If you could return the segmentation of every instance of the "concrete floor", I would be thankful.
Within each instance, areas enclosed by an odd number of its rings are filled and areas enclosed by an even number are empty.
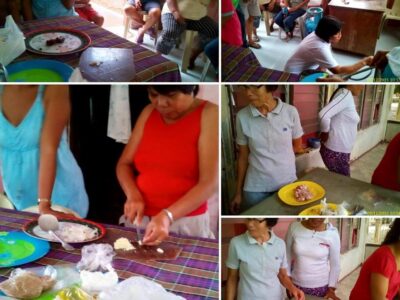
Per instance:
[[[258,28],[257,33],[261,40],[259,42],[262,48],[258,49],[251,48],[251,49],[258,59],[262,66],[272,69],[279,70],[283,70],[287,60],[294,53],[301,41],[301,35],[298,27],[295,28],[293,40],[285,41],[279,38],[279,28],[275,23],[274,27],[275,29],[270,36],[267,36],[264,21],[261,21],[260,27]],[[400,45],[400,32],[398,29],[399,23],[387,23],[384,28],[380,37],[377,42],[376,51],[381,50],[390,50],[394,47]],[[342,51],[333,50],[334,56],[340,65],[351,65],[363,58],[363,56],[349,53]],[[373,73],[371,76],[364,81],[373,80]],[[360,77],[364,76],[366,74],[360,74]],[[282,37],[284,37],[285,33],[282,33]]]
[[[361,268],[360,266],[346,277],[340,281],[336,291],[336,295],[342,300],[349,299],[349,298],[351,291],[355,284],[358,278]]]
[[[123,23],[123,15],[112,10],[100,4],[93,2],[92,4],[93,8],[101,14],[105,19],[103,27],[108,30],[119,36],[123,37],[124,28]],[[205,63],[203,59],[201,59],[201,55],[196,61],[196,66],[194,70],[190,70],[186,73],[181,72],[182,82],[196,82],[200,81],[201,74]],[[173,49],[169,55],[164,55],[164,57],[176,63],[181,67],[181,63],[183,52],[183,45],[181,45],[179,49]],[[152,51],[155,51],[154,44],[154,40],[150,39],[149,35],[145,34],[144,43],[140,45]],[[216,81],[216,76],[212,66],[210,66],[205,81],[210,82]],[[127,39],[133,42],[134,36],[134,31],[128,33]]]
[[[371,181],[372,175],[374,171],[383,157],[387,147],[388,143],[380,143],[375,147],[365,154],[356,160],[351,163],[351,177],[362,181],[370,183]]]

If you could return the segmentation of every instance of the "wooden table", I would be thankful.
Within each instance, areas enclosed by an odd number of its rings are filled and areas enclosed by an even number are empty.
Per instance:
[[[340,204],[345,201],[351,208],[357,205],[363,206],[369,215],[400,215],[400,192],[389,190],[345,176],[341,175],[320,168],[316,168],[298,180],[309,180],[318,183],[325,189],[327,202],[332,203]],[[316,201],[307,205],[295,206],[288,205],[281,201],[276,193],[241,214],[248,215],[297,215],[305,209],[320,203],[320,201]]]
[[[185,298],[190,300],[219,299],[219,245],[218,240],[200,238],[171,234],[168,242],[176,244],[184,249],[176,260],[160,261],[136,261],[128,259],[118,255],[113,259],[113,266],[121,280],[134,276],[142,276],[158,283],[168,290]],[[49,265],[55,266],[56,265],[75,264],[81,259],[80,248],[84,244],[74,244],[79,248],[72,251],[67,251],[62,248],[59,243],[51,243],[51,249],[45,256],[34,262],[19,266],[21,268],[28,268],[39,267]],[[37,218],[38,215],[30,213],[0,208],[0,231],[17,231],[21,230],[22,226],[31,220]],[[106,229],[113,229],[114,231],[131,232],[132,236],[136,236],[136,231],[131,228],[109,225],[104,225]],[[0,268],[0,282],[4,281],[10,274],[13,268]],[[107,241],[107,233],[103,239]],[[102,239],[97,242],[102,242]]]
[[[20,27],[24,34],[30,33],[30,32],[52,28],[58,28],[62,27],[82,31],[88,34],[92,41],[90,46],[96,47],[115,48],[123,48],[132,49],[134,56],[135,71],[136,72],[134,81],[141,82],[149,81],[168,82],[179,82],[181,79],[179,68],[177,64],[172,62],[160,55],[148,50],[141,46],[133,43],[79,17],[72,16],[68,17],[62,17],[28,21],[21,24]],[[74,68],[78,66],[81,53],[77,53],[68,55],[56,56],[40,55],[25,51],[22,55],[15,60],[15,62],[33,59],[55,59],[68,64]]]
[[[386,4],[386,0],[332,0],[329,4],[329,14],[336,17],[343,22],[342,33],[342,37],[338,44],[332,44],[332,48],[369,56],[375,53],[376,44],[379,37],[382,19]]]

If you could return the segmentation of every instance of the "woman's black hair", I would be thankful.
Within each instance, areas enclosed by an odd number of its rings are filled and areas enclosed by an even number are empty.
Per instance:
[[[393,244],[400,241],[400,219],[395,219],[393,223],[392,223],[389,231],[386,236],[384,241],[383,241],[382,245],[388,245]]]
[[[276,85],[265,85],[265,89],[266,87],[267,92],[275,92],[278,88],[280,86]]]
[[[157,92],[163,95],[170,94],[168,93],[175,92],[181,92],[185,94],[192,94],[192,92],[194,96],[196,96],[199,90],[199,85],[149,85],[148,87],[153,89]]]
[[[316,28],[315,33],[316,35],[325,41],[329,43],[330,38],[334,35],[341,31],[342,26],[342,22],[338,19],[332,16],[324,16],[319,22]]]
[[[277,224],[279,219],[277,218],[266,218],[265,220],[268,228],[272,228],[273,227]]]

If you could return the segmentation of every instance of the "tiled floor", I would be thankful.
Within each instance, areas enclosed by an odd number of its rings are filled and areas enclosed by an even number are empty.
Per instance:
[[[255,49],[251,48],[257,57],[262,66],[272,69],[279,70],[283,70],[286,62],[293,53],[301,41],[300,32],[297,26],[294,33],[294,38],[288,42],[280,39],[278,27],[275,23],[275,29],[270,36],[267,36],[265,26],[262,20],[260,26],[257,31],[258,35],[261,39],[260,44],[263,48],[259,49]],[[376,51],[381,50],[390,50],[394,47],[400,45],[400,30],[398,30],[399,23],[393,24],[386,24],[380,37],[377,43]],[[333,50],[334,56],[340,65],[348,65],[353,64],[362,58],[363,56],[348,53],[341,51]],[[284,37],[285,33],[282,33],[282,37]]]
[[[103,26],[106,29],[120,36],[123,36],[124,29],[123,22],[123,18],[122,14],[117,13],[103,6],[99,5],[93,2],[92,5],[105,19]],[[194,70],[190,70],[186,73],[181,73],[182,81],[187,82],[199,81],[204,67],[204,62],[201,55],[196,61],[196,66]],[[183,45],[181,45],[179,49],[173,49],[170,54],[165,56],[168,59],[177,63],[180,67],[183,51]],[[154,46],[154,40],[151,40],[150,38],[146,33],[142,46],[152,51],[155,51]],[[212,82],[216,80],[216,76],[212,66],[210,66],[205,81]],[[127,38],[132,41],[134,37],[134,32],[129,32]]]
[[[351,163],[351,177],[362,181],[370,183],[372,175],[374,171],[383,157],[387,147],[387,143],[380,143],[375,147],[365,154],[356,160]]]
[[[359,267],[351,273],[346,277],[340,281],[336,291],[336,294],[339,298],[344,300],[349,298],[350,293],[356,282],[358,278],[360,271],[361,267]]]

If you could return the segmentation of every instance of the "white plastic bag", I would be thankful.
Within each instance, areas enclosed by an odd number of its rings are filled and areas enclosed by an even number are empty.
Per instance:
[[[400,77],[400,46],[394,48],[387,54],[388,62],[393,73],[395,75],[398,77]]]
[[[7,65],[24,52],[25,52],[26,48],[24,39],[25,39],[23,34],[14,21],[11,15],[8,15],[6,18],[5,27],[0,29],[0,62],[5,66]]]

